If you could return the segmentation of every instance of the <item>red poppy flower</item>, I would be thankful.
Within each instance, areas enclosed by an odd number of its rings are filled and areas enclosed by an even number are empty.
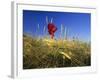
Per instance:
[[[54,37],[54,33],[56,32],[57,28],[53,23],[49,23],[48,26],[48,31],[51,36],[52,40]]]

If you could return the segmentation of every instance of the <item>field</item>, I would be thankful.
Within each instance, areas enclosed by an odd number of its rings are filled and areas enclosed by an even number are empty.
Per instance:
[[[51,39],[47,37],[42,38],[38,38],[27,35],[23,35],[23,69],[34,69],[38,68],[36,69],[45,68],[51,68],[68,67],[75,67],[90,66],[91,64],[91,47],[90,43],[85,42],[75,39],[70,40],[68,39],[58,39],[60,40]]]

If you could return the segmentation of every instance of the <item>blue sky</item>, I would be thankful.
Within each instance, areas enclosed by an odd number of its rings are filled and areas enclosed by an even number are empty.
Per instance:
[[[74,37],[78,37],[80,40],[89,41],[91,40],[91,15],[90,13],[79,13],[63,12],[59,12],[43,11],[37,11],[27,10],[23,10],[23,32],[26,33],[27,33],[34,36],[40,36],[42,37],[48,34],[46,19],[46,15],[48,18],[48,22],[52,21],[51,20],[51,18],[53,18],[53,22],[56,26],[57,27],[57,31],[55,33],[55,38],[58,39],[60,38],[60,35],[62,35],[63,38],[64,34],[65,28],[67,32],[67,34],[66,32],[68,38],[72,38],[74,35]],[[63,27],[63,33],[61,34],[61,23]],[[45,29],[46,29],[44,33],[44,27],[45,25]]]

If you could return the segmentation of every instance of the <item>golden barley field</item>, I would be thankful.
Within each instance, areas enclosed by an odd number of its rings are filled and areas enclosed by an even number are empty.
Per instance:
[[[59,40],[51,39],[46,37],[42,38],[39,39],[39,38],[32,37],[27,35],[23,35],[23,69],[33,69],[50,68],[54,68],[71,67],[78,67],[91,66],[91,47],[90,43],[85,42],[77,40],[60,39]]]

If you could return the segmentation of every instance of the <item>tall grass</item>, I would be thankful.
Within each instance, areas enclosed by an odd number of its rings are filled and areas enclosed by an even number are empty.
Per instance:
[[[48,68],[65,67],[69,67],[86,66],[90,66],[91,64],[91,56],[90,43],[88,43],[76,40],[64,40],[58,39],[60,40],[54,40],[47,38],[40,39],[31,37],[32,36],[24,35],[23,36],[23,68],[26,69],[43,68]],[[63,54],[60,53],[63,52]],[[67,57],[69,56],[70,58]],[[66,55],[68,56],[65,56]]]

